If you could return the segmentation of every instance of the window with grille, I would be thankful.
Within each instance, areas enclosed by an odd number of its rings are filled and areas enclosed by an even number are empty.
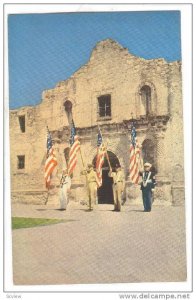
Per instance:
[[[23,132],[24,134],[25,130],[25,115],[21,116],[19,116],[19,123],[21,132]]]
[[[25,167],[25,156],[24,155],[20,155],[18,156],[17,157],[17,161],[18,159],[17,164],[17,168],[20,169],[24,169]]]
[[[98,97],[98,113],[99,117],[111,117],[111,95],[105,95]]]

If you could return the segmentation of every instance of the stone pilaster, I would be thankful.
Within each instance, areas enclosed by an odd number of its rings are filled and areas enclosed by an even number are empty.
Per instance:
[[[165,146],[164,141],[165,133],[163,131],[159,131],[155,133],[156,147],[156,151],[157,165],[157,169],[158,173],[157,176],[161,179],[163,179],[165,176]]]
[[[154,199],[159,199],[160,202],[165,204],[167,205],[171,205],[172,203],[171,190],[171,183],[166,173],[165,166],[167,160],[166,159],[165,142],[164,140],[165,136],[165,132],[161,130],[156,132],[155,136],[156,142],[156,146],[157,166],[157,173],[156,178],[157,182],[157,186],[155,190]]]

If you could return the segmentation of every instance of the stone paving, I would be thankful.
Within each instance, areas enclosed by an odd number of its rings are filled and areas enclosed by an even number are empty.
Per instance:
[[[184,207],[172,207],[154,206],[152,212],[144,213],[141,206],[123,206],[122,212],[113,212],[113,205],[99,205],[91,212],[84,206],[71,203],[66,211],[60,211],[51,206],[32,205],[12,204],[12,216],[66,219],[67,222],[53,225],[13,230],[13,266],[14,284],[29,285],[96,283],[121,283],[144,282],[177,282],[186,280],[186,256]]]

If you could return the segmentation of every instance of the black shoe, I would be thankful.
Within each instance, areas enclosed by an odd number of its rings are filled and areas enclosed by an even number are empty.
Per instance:
[[[67,209],[60,208],[62,209],[59,209],[59,211],[63,211]]]

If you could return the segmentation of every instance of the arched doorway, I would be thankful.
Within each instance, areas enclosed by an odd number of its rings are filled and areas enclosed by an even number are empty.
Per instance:
[[[108,176],[109,170],[109,166],[107,158],[105,156],[104,163],[102,169],[102,185],[100,188],[99,187],[97,192],[98,196],[98,204],[112,204],[114,203],[113,198],[113,193],[112,186],[113,182],[112,178]],[[120,163],[117,157],[113,152],[109,151],[108,150],[108,155],[109,159],[112,169],[115,169],[116,164],[120,165]],[[93,165],[95,168],[96,162],[96,155],[93,160]]]

